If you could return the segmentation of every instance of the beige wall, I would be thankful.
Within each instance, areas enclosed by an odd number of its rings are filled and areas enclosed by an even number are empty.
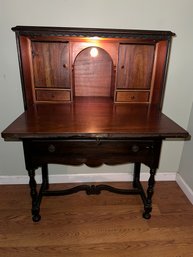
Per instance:
[[[193,17],[192,13],[193,7],[193,0],[127,0],[65,0],[16,0],[0,0],[0,129],[1,131],[23,111],[22,99],[20,81],[14,33],[11,31],[11,27],[18,25],[69,26],[88,27],[98,27],[115,28],[138,29],[171,30],[177,34],[173,41],[163,112],[185,128],[187,128],[193,96],[193,35],[192,31]],[[21,143],[15,142],[5,142],[0,138],[0,175],[19,175],[26,174]],[[183,142],[168,141],[163,144],[162,153],[160,164],[160,171],[169,172],[177,172],[179,169],[179,165],[183,147]],[[81,168],[63,167],[65,172],[86,172]],[[100,172],[112,171],[111,168],[101,167]],[[122,171],[128,171],[125,165],[115,169]],[[90,173],[90,168],[85,170]],[[61,172],[58,168],[57,172]]]

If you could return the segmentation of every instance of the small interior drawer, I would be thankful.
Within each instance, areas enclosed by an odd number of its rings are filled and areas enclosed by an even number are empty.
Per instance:
[[[55,90],[37,89],[36,92],[36,100],[39,101],[71,101],[71,96],[70,91],[66,90]]]
[[[117,91],[116,93],[116,97],[115,101],[118,102],[132,102],[136,103],[138,102],[142,103],[140,102],[148,102],[149,100],[149,94],[148,90],[147,92],[142,91],[144,92],[138,91]]]

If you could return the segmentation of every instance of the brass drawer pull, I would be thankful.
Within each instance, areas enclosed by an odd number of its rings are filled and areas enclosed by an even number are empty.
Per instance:
[[[54,145],[51,144],[50,146],[49,144],[48,151],[51,153],[55,152],[56,149]]]
[[[96,144],[99,145],[101,144],[101,141],[99,137],[97,137],[96,140]]]
[[[137,145],[133,145],[132,147],[132,151],[136,153],[137,152],[139,151],[139,146]]]

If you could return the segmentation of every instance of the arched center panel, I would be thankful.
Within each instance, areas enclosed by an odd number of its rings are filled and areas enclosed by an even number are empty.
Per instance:
[[[80,52],[77,56],[74,63],[74,96],[93,96],[100,97],[98,96],[109,97],[113,97],[113,64],[112,60],[110,56],[106,51],[101,48],[97,47],[88,47]]]

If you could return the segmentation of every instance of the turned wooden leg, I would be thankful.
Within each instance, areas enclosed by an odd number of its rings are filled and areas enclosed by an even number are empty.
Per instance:
[[[49,184],[48,169],[48,164],[46,164],[42,166],[42,183],[43,185],[45,190],[47,190],[49,188]]]
[[[35,170],[34,169],[30,169],[28,172],[29,176],[29,180],[30,192],[32,200],[32,220],[35,222],[39,221],[41,218],[41,216],[39,214],[40,209],[39,207],[38,194],[36,188],[35,174]]]
[[[143,216],[145,219],[149,219],[151,216],[150,212],[152,211],[152,198],[154,191],[155,179],[156,169],[150,169],[150,177],[148,181],[147,195],[146,202],[144,205],[144,211]]]
[[[136,163],[134,164],[134,168],[133,183],[133,187],[136,188],[137,188],[140,180],[140,175],[141,163]]]

